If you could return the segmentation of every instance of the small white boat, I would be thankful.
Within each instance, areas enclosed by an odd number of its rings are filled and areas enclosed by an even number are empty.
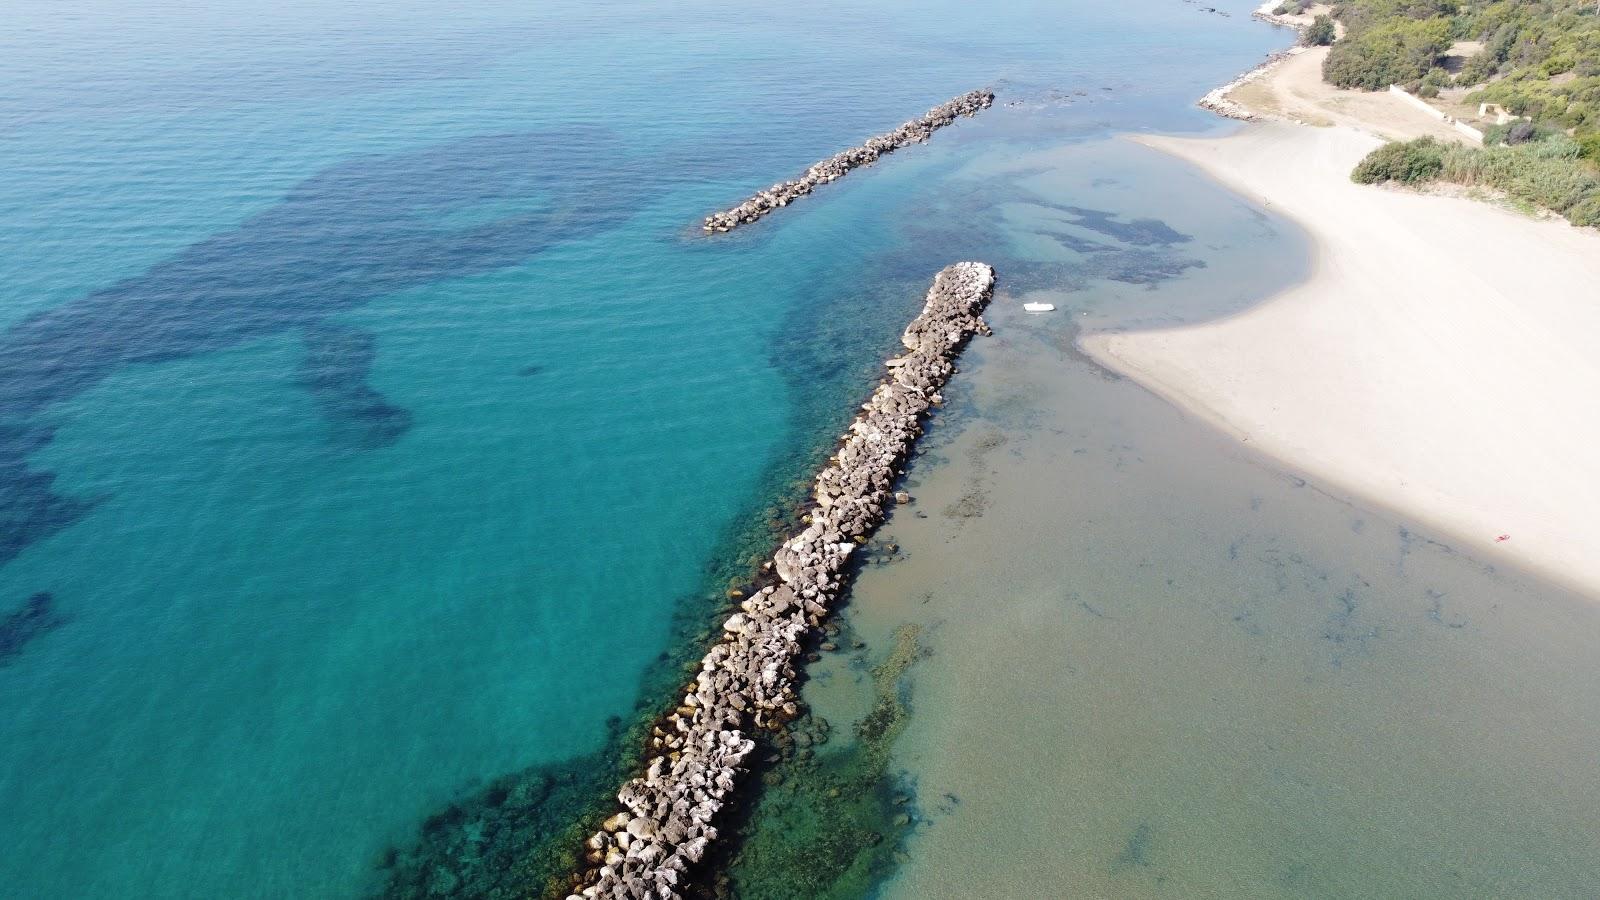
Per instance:
[[[1050,312],[1055,310],[1055,306],[1049,303],[1031,302],[1023,303],[1023,309],[1028,312]]]

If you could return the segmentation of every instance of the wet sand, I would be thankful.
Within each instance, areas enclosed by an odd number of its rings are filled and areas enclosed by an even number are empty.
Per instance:
[[[951,411],[909,474],[914,503],[897,511],[881,540],[899,545],[893,562],[863,572],[846,615],[851,628],[881,654],[904,624],[922,625],[925,650],[903,685],[913,714],[894,756],[915,796],[916,832],[884,897],[1589,896],[1600,879],[1600,772],[1592,763],[1600,732],[1600,612],[1576,596],[1472,556],[1384,512],[1330,495],[1076,353],[1074,321],[1093,292],[1028,296],[1058,303],[1056,315],[1027,316],[1016,297],[997,299],[989,314],[998,336],[968,351]],[[825,658],[806,694],[818,713],[838,723],[860,715],[869,679],[844,655]],[[1188,278],[1151,295],[1196,289]]]
[[[1497,561],[1516,561],[1600,597],[1600,555],[1595,552],[1593,520],[1600,501],[1600,366],[1592,349],[1600,324],[1592,286],[1600,282],[1600,232],[1532,218],[1472,200],[1355,185],[1347,173],[1379,141],[1356,130],[1271,123],[1252,125],[1221,139],[1141,138],[1144,142],[1199,166],[1235,190],[1302,225],[1313,241],[1315,262],[1309,279],[1243,314],[1197,326],[1090,337],[1083,346],[1096,357],[1325,484],[1375,499]]]

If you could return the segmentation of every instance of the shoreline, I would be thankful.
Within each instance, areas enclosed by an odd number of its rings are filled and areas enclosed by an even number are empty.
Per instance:
[[[1591,778],[1574,787],[1569,774],[1595,729],[1571,698],[1593,696],[1594,620],[1600,609],[1515,566],[1489,571],[1482,561],[1386,508],[1342,499],[1126,379],[1111,380],[1071,350],[1070,322],[1024,316],[1009,303],[993,316],[999,338],[974,347],[934,455],[908,472],[924,517],[896,515],[887,532],[905,553],[891,565],[863,573],[854,590],[848,621],[873,646],[904,627],[922,627],[928,650],[906,690],[915,711],[893,754],[911,785],[906,812],[917,824],[904,862],[879,891],[885,899],[970,896],[1053,896],[1064,883],[1084,897],[1144,894],[1158,876],[1172,896],[1277,895],[1290,882],[1300,895],[1353,896],[1568,895],[1567,884],[1593,875],[1592,859],[1569,854],[1593,838]],[[836,723],[860,714],[856,669],[840,658],[807,685],[815,710]],[[1562,833],[1563,848],[1527,854],[1516,831]],[[1477,813],[1486,796],[1500,818]]]
[[[1249,124],[1222,138],[1135,136],[1131,139],[1189,162],[1254,203],[1263,203],[1306,230],[1315,258],[1307,280],[1236,315],[1199,325],[1140,332],[1107,332],[1085,336],[1079,344],[1090,357],[1311,479],[1445,534],[1482,561],[1507,561],[1587,596],[1600,596],[1600,566],[1583,541],[1590,511],[1600,503],[1600,468],[1590,452],[1600,430],[1583,411],[1600,395],[1600,367],[1588,359],[1584,335],[1600,334],[1600,311],[1576,298],[1600,276],[1600,239],[1563,223],[1533,220],[1473,200],[1356,186],[1345,173],[1380,141],[1354,129],[1274,122]]]
[[[1232,99],[1229,95],[1238,88],[1267,77],[1288,60],[1306,49],[1297,45],[1290,48],[1270,54],[1261,62],[1230,81],[1208,92],[1198,101],[1197,105],[1225,118],[1248,122],[1261,121],[1264,116],[1249,107]]]
[[[1441,113],[1407,94],[1390,91],[1364,91],[1339,88],[1323,80],[1322,67],[1331,49],[1326,46],[1307,46],[1297,43],[1274,53],[1234,79],[1206,93],[1196,104],[1225,118],[1251,122],[1276,121],[1319,127],[1343,125],[1389,140],[1406,140],[1426,136],[1452,143],[1475,140]],[[1294,27],[1299,35],[1305,25],[1271,19],[1272,24]]]
[[[1250,18],[1275,26],[1289,28],[1296,33],[1296,41],[1290,47],[1270,53],[1260,62],[1231,80],[1207,92],[1196,104],[1222,117],[1242,121],[1259,121],[1263,119],[1262,114],[1245,104],[1232,99],[1229,95],[1242,86],[1266,78],[1291,58],[1311,49],[1300,44],[1299,37],[1310,22],[1306,19],[1279,15],[1273,12],[1277,5],[1276,0],[1266,0],[1251,13]]]

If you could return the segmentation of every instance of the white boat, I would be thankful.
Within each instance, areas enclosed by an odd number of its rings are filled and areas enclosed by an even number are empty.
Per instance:
[[[1055,306],[1049,303],[1031,302],[1023,303],[1023,309],[1028,312],[1049,312],[1055,310]]]

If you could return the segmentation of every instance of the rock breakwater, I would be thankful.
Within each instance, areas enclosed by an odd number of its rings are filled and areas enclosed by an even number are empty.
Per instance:
[[[921,117],[907,122],[890,132],[871,138],[859,146],[842,151],[809,167],[798,179],[776,184],[732,208],[706,217],[703,227],[706,232],[725,232],[743,224],[751,223],[809,193],[818,186],[841,178],[855,168],[872,163],[881,156],[911,144],[926,142],[935,131],[952,123],[960,116],[973,116],[992,105],[996,95],[986,90],[975,90],[934,107]]]
[[[921,310],[901,335],[907,353],[886,362],[889,370],[842,439],[840,449],[814,480],[814,506],[805,529],[781,544],[765,567],[773,582],[753,592],[723,624],[723,638],[709,650],[677,709],[653,729],[645,774],[628,782],[617,795],[622,807],[587,842],[588,869],[578,874],[570,899],[613,898],[673,900],[691,867],[701,861],[718,832],[713,821],[746,771],[742,764],[755,748],[754,732],[779,729],[801,714],[796,693],[797,664],[806,638],[823,620],[846,584],[848,558],[882,521],[906,457],[921,432],[924,415],[941,400],[939,392],[954,371],[953,361],[971,335],[990,333],[980,314],[994,292],[995,275],[987,264],[962,261],[939,272]]]

